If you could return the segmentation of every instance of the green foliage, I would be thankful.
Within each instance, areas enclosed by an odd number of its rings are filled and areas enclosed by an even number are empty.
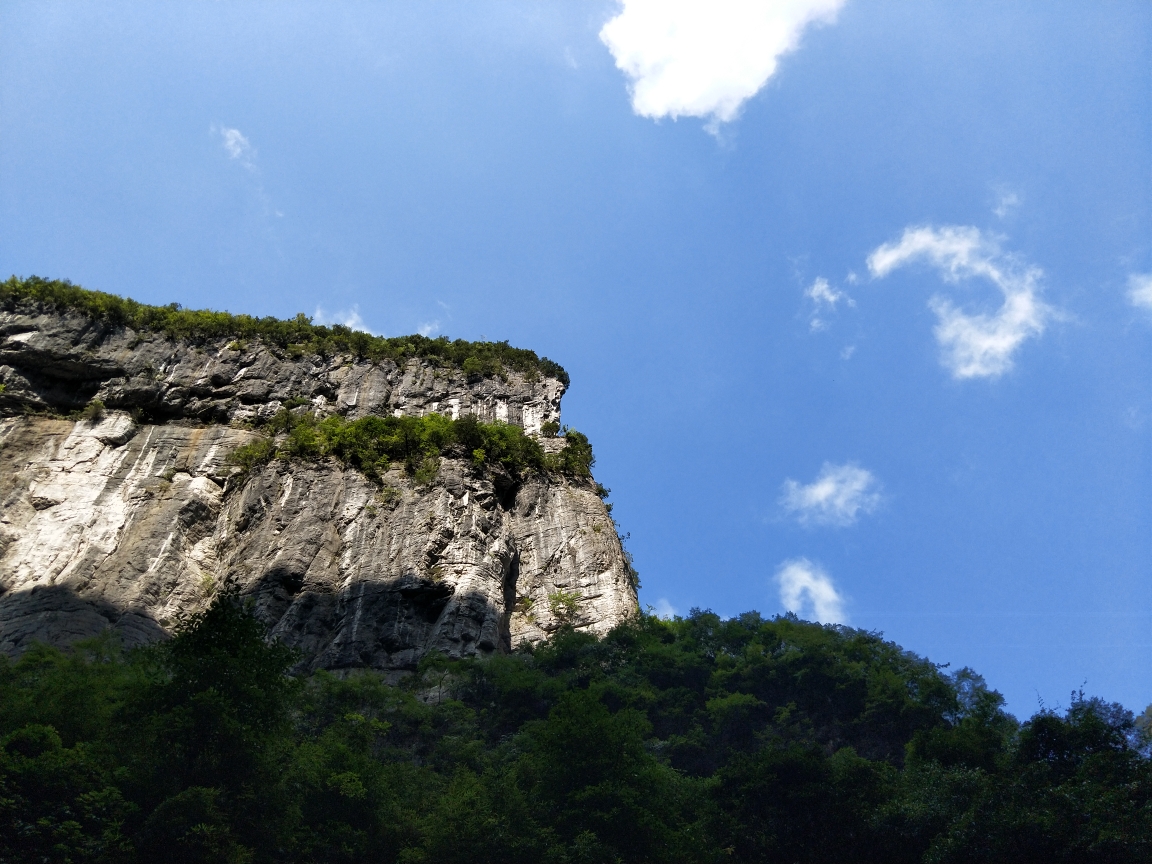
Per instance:
[[[151,648],[142,659],[149,673],[143,686],[136,688],[117,717],[122,726],[121,741],[131,743],[131,753],[164,752],[167,757],[161,771],[149,780],[150,788],[174,795],[187,786],[222,789],[235,794],[261,772],[261,758],[276,735],[287,727],[286,711],[298,683],[284,674],[295,659],[295,653],[281,645],[264,643],[264,627],[243,609],[234,593],[222,592],[206,611],[190,616],[178,628],[175,638]]]
[[[267,423],[266,435],[236,449],[229,457],[230,462],[247,471],[276,457],[315,460],[331,456],[379,481],[394,462],[402,463],[417,483],[429,483],[437,475],[442,455],[469,458],[475,468],[502,470],[517,480],[527,473],[553,471],[577,477],[588,477],[593,460],[591,447],[586,437],[569,429],[567,446],[559,453],[546,456],[538,441],[524,433],[519,426],[503,423],[482,423],[470,414],[456,420],[434,413],[419,417],[389,417],[367,416],[351,422],[336,414],[319,420],[313,413],[282,409]],[[281,436],[279,449],[276,436]]]
[[[503,372],[503,365],[497,356],[487,356],[473,355],[466,358],[461,365],[462,370],[471,382],[487,377],[500,376]]]
[[[413,473],[413,480],[416,484],[421,486],[430,484],[438,474],[440,467],[440,458],[434,455],[430,455],[425,457]]]
[[[644,746],[653,729],[643,710],[631,707],[610,708],[605,701],[608,690],[603,685],[563,692],[544,720],[528,722],[521,733],[526,754],[515,765],[521,787],[526,793],[537,819],[549,825],[556,834],[549,850],[554,857],[597,860],[656,861],[700,860],[689,803],[695,790],[678,773]]]
[[[114,635],[109,633],[101,637],[77,642],[68,653],[43,644],[35,644],[22,655],[18,663],[12,663],[6,656],[0,655],[0,732],[18,729],[27,724],[44,724],[52,726],[61,737],[66,747],[97,738],[110,722],[117,708],[138,680],[136,669],[124,663],[119,644]]]
[[[375,499],[383,506],[392,509],[402,500],[403,494],[402,490],[397,487],[384,484],[376,494]]]
[[[76,414],[77,419],[85,421],[91,424],[98,423],[105,415],[105,405],[101,400],[95,399],[90,402]]]
[[[147,860],[178,862],[185,864],[245,864],[253,859],[253,851],[239,842],[233,830],[222,791],[218,789],[192,786],[163,801],[148,817],[138,835],[138,846],[141,857]]]
[[[591,470],[595,462],[591,446],[587,436],[572,429],[566,429],[564,435],[566,442],[565,447],[558,453],[548,455],[548,469],[571,476],[585,478],[591,477]]]
[[[244,471],[249,471],[253,468],[267,463],[275,456],[276,450],[274,440],[270,437],[261,437],[237,448],[228,455],[228,462],[239,467]]]
[[[388,338],[375,336],[340,325],[324,326],[311,324],[311,319],[302,313],[291,319],[262,318],[205,310],[187,310],[176,304],[152,306],[103,292],[86,290],[67,281],[11,277],[0,285],[0,308],[12,310],[19,303],[33,302],[43,307],[70,311],[116,326],[162,333],[172,338],[197,340],[231,338],[228,348],[239,352],[247,348],[246,340],[258,339],[296,358],[314,354],[326,357],[343,353],[375,362],[390,360],[400,365],[412,358],[425,358],[462,369],[471,378],[502,375],[506,369],[515,370],[535,381],[539,376],[555,378],[567,386],[570,378],[560,365],[529,350],[513,348],[506,342],[469,342],[464,340],[432,339],[419,335]]]
[[[122,833],[122,826],[133,809],[113,784],[114,779],[83,744],[67,749],[52,725],[28,724],[0,738],[0,838],[0,861],[98,862],[130,860],[131,845]]]
[[[567,592],[562,590],[548,595],[549,608],[553,616],[559,621],[562,626],[572,626],[578,620],[580,595],[575,592]]]
[[[111,639],[90,641],[67,652],[37,646],[14,662],[0,659],[0,861],[105,862],[507,862],[837,862],[886,862],[1145,862],[1152,856],[1152,772],[1147,737],[1131,712],[1076,693],[1064,714],[1044,710],[1022,725],[1003,712],[1001,698],[968,669],[951,675],[871,633],[749,613],[728,621],[698,610],[670,622],[643,615],[600,639],[570,627],[534,649],[463,662],[430,653],[401,687],[370,671],[289,677],[293,654],[271,641],[234,595],[224,593],[203,613],[190,617],[168,643],[124,654]]]

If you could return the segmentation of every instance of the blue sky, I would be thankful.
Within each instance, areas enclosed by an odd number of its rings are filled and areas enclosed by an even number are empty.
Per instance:
[[[1152,700],[1152,118],[1152,7],[1146,3],[981,3],[796,0],[784,4],[663,2],[519,3],[36,3],[11,0],[0,7],[0,273],[57,277],[143,301],[352,322],[388,336],[412,332],[507,340],[558,360],[572,373],[564,420],[589,435],[643,581],[642,602],[664,610],[797,612],[876,631],[940,663],[975,667],[1024,716],[1079,689],[1141,709]]]

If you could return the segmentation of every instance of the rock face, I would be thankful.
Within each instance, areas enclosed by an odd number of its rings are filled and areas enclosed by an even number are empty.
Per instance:
[[[77,314],[60,314],[31,307],[0,313],[0,415],[33,411],[73,412],[97,398],[109,407],[131,410],[159,423],[183,420],[210,423],[254,421],[272,416],[287,399],[307,400],[322,411],[336,411],[352,420],[368,414],[423,414],[434,411],[454,417],[469,413],[486,422],[499,420],[519,425],[532,434],[539,434],[542,424],[559,419],[564,384],[553,378],[537,376],[534,381],[511,369],[504,376],[469,380],[460,369],[413,360],[400,369],[390,361],[374,364],[339,355],[324,359],[314,355],[295,358],[257,342],[247,344],[224,339],[196,344],[109,325]]]
[[[198,345],[33,308],[0,314],[0,651],[19,654],[35,639],[61,645],[114,627],[129,646],[163,637],[183,615],[203,608],[223,586],[235,586],[280,640],[299,649],[305,668],[410,670],[429,649],[457,657],[488,653],[546,637],[567,618],[580,628],[603,633],[638,610],[634,576],[609,514],[591,482],[538,474],[510,488],[457,459],[444,459],[436,479],[419,487],[397,468],[379,485],[333,459],[318,463],[275,461],[246,475],[228,464],[227,454],[258,435],[244,423],[272,415],[289,399],[308,400],[320,414],[467,414],[516,423],[537,435],[543,423],[558,420],[564,385],[553,378],[516,374],[470,381],[460,370],[411,359],[406,365],[288,356],[260,344],[240,346],[226,340]],[[26,412],[72,412],[94,398],[109,406],[103,415],[77,421]]]

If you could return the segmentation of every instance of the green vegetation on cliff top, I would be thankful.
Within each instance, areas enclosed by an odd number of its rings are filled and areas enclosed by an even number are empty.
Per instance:
[[[264,426],[267,435],[235,450],[229,460],[246,471],[277,458],[294,458],[313,461],[331,456],[378,481],[394,462],[403,463],[407,471],[418,479],[430,479],[441,455],[452,455],[470,460],[477,469],[500,467],[516,480],[528,473],[549,471],[582,478],[590,477],[594,459],[592,448],[586,436],[574,430],[564,429],[565,447],[556,454],[546,454],[540,443],[516,425],[504,423],[483,423],[470,414],[456,420],[434,413],[420,417],[370,416],[350,421],[336,414],[320,419],[308,411],[283,409]]]
[[[568,386],[570,377],[560,365],[530,350],[510,347],[507,342],[473,342],[426,337],[416,334],[400,337],[380,337],[339,325],[316,325],[302,312],[292,319],[263,318],[206,310],[188,310],[175,303],[164,306],[149,305],[108,293],[81,288],[65,280],[47,280],[35,276],[23,279],[13,276],[0,284],[0,308],[13,309],[19,302],[33,302],[48,308],[72,311],[116,326],[161,333],[175,339],[258,339],[292,354],[314,354],[324,356],[346,354],[376,362],[390,360],[400,365],[412,358],[430,359],[462,369],[469,377],[486,377],[500,374],[505,369],[515,370],[531,378],[538,375],[553,378]]]
[[[106,638],[67,651],[35,646],[14,663],[0,656],[0,861],[103,862],[260,862],[539,864],[694,862],[1014,864],[1135,864],[1152,860],[1152,769],[1147,740],[1129,711],[1076,693],[1067,711],[1042,710],[1022,725],[1002,710],[1002,699],[969,669],[951,674],[871,633],[749,613],[727,621],[700,610],[670,622],[644,615],[600,639],[564,628],[546,645],[480,660],[454,661],[433,654],[399,687],[375,673],[288,675],[294,660],[232,596],[223,596],[165,643],[125,654]]]

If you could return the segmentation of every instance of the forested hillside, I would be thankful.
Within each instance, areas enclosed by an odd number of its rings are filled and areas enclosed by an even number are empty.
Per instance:
[[[644,615],[600,640],[568,629],[537,649],[456,664],[434,655],[397,687],[371,672],[291,677],[292,651],[266,642],[262,626],[227,594],[164,643],[124,654],[111,640],[85,643],[66,653],[39,646],[13,662],[0,657],[0,860],[8,862],[689,862],[1140,862],[1152,860],[1152,770],[1147,741],[1129,711],[1076,693],[1066,711],[1044,710],[1020,725],[975,672],[944,670],[871,633],[749,613],[727,621],[704,611],[671,622]]]

